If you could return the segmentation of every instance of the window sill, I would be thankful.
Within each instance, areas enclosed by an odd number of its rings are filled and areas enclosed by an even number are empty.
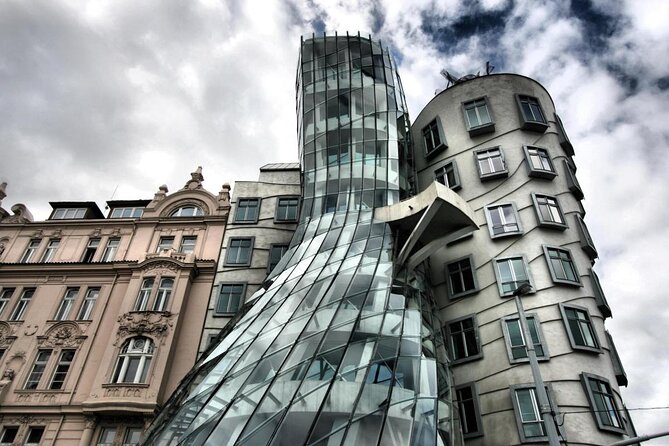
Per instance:
[[[506,178],[508,175],[508,170],[504,169],[506,170],[485,174],[481,174],[480,177],[481,181],[485,181],[503,178]]]
[[[531,169],[528,174],[531,177],[536,178],[540,178],[550,180],[554,179],[557,175],[557,173],[553,171],[542,170],[536,169]]]
[[[556,284],[560,285],[564,285],[572,287],[581,287],[583,286],[581,282],[579,280],[578,282],[562,279],[558,279],[554,277],[552,277],[553,282]]]
[[[502,239],[507,237],[511,237],[522,236],[524,232],[520,231],[515,231],[511,232],[503,232],[498,234],[494,234],[490,233],[490,238],[494,240],[497,239]]]
[[[479,288],[474,288],[476,289],[469,290],[453,295],[449,294],[448,296],[449,300],[456,300],[470,296],[479,292]]]
[[[573,350],[576,351],[582,352],[588,354],[596,354],[598,355],[602,353],[602,352],[601,348],[599,348],[584,346],[577,345],[571,344]]]
[[[147,388],[151,386],[147,383],[103,383],[100,387],[107,388],[121,387],[136,388]]]
[[[475,127],[469,128],[468,130],[470,137],[477,136],[482,134],[491,133],[495,131],[495,125],[494,121],[489,123],[485,124]]]
[[[557,230],[562,231],[566,230],[569,226],[566,224],[554,222],[539,221],[538,226],[545,228],[553,229]]]
[[[293,220],[282,220],[274,219],[274,223],[280,224],[284,224],[297,223],[298,221],[297,219]]]
[[[443,143],[441,144],[430,151],[425,153],[425,158],[428,159],[443,151],[444,151],[449,147]]]
[[[250,225],[257,224],[258,222],[258,220],[252,220],[254,221],[247,220],[239,221],[233,220],[232,224],[246,225]]]
[[[212,317],[217,318],[221,318],[225,317],[230,318],[228,317],[233,317],[239,312],[234,312],[222,313],[218,312],[220,313],[214,313],[212,316]]]
[[[13,391],[18,394],[32,394],[37,392],[47,394],[63,394],[69,392],[65,389],[17,389]]]
[[[464,358],[456,359],[451,361],[450,365],[457,365],[466,364],[466,363],[481,359],[483,358],[483,354],[481,353],[476,355]]]

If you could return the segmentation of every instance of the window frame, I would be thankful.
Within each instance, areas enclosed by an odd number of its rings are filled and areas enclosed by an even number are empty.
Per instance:
[[[93,263],[100,245],[101,239],[98,237],[90,237],[85,248],[81,259],[81,263]]]
[[[558,142],[564,150],[566,154],[570,156],[574,156],[575,154],[573,146],[570,141],[566,132],[562,121],[558,114],[554,113],[556,123],[558,138]]]
[[[490,133],[495,131],[495,122],[489,100],[487,96],[484,96],[461,102],[461,107],[463,114],[465,125],[469,133],[470,137],[476,136],[481,134]],[[467,112],[470,108],[467,107],[472,104],[478,119],[479,117],[478,105],[475,103],[483,101],[483,106],[486,108],[490,121],[472,126],[469,116]]]
[[[462,188],[458,169],[457,165],[456,160],[451,160],[434,170],[434,180],[444,185],[454,191],[456,191]],[[451,184],[447,184],[448,180],[448,172],[445,171],[450,166],[453,173],[454,181],[452,185]],[[444,182],[440,181],[440,178],[444,179]]]
[[[182,254],[194,254],[196,250],[198,237],[197,235],[183,235],[180,240],[178,252]],[[185,252],[184,247],[186,247],[190,249]],[[188,240],[188,244],[183,243]],[[192,249],[189,248],[191,247],[192,245]],[[192,240],[192,244],[190,243]]]
[[[174,248],[175,236],[170,235],[168,236],[159,236],[158,241],[155,252],[158,254],[162,253],[165,250],[173,250]]]
[[[590,260],[594,260],[598,257],[598,253],[593,240],[585,222],[582,216],[578,212],[575,216],[576,224],[579,234],[580,241],[580,245],[582,249],[588,256]]]
[[[36,288],[23,288],[19,298],[15,304],[8,320],[11,321],[22,321],[26,311],[36,291]],[[29,297],[25,295],[29,293]]]
[[[547,148],[533,145],[523,145],[523,148],[528,169],[528,175],[531,177],[548,179],[551,180],[557,176],[557,172],[554,165],[549,152]],[[547,161],[549,169],[535,167],[532,161],[532,156],[536,156],[543,160]],[[536,151],[536,155],[529,152]]]
[[[2,287],[0,290],[0,320],[3,320],[1,316],[5,308],[8,308],[11,301],[16,291],[16,287]]]
[[[500,319],[502,326],[507,353],[510,364],[521,363],[525,363],[529,362],[529,354],[527,348],[527,342],[518,316],[507,316]],[[537,314],[532,312],[525,314],[531,334],[532,327],[534,327],[538,342],[533,342],[535,349],[535,355],[539,361],[546,361],[550,359],[545,336],[543,335],[542,326]],[[523,342],[522,346],[525,350],[527,356],[524,357],[514,358],[513,352],[513,348],[519,346],[513,346],[511,342],[511,334],[509,331],[509,323],[517,321],[520,334]],[[536,350],[537,346],[541,347],[543,354],[539,355]],[[530,320],[532,321],[530,326]]]
[[[87,208],[55,208],[48,220],[68,220],[81,219],[86,218]],[[70,215],[73,213],[75,215]]]
[[[271,243],[269,249],[268,260],[267,273],[269,274],[280,262],[283,257],[289,249],[291,244],[287,243]],[[272,251],[277,248],[284,248],[281,257],[277,263],[272,268]]]
[[[628,383],[627,375],[625,371],[620,357],[612,337],[609,332],[605,328],[605,337],[607,341],[607,345],[609,349],[609,357],[611,362],[618,386],[623,386],[627,387]]]
[[[71,367],[74,362],[76,355],[76,349],[67,348],[60,350],[57,361],[52,371],[51,376],[48,387],[49,390],[62,390],[64,387]],[[64,359],[64,355],[68,353],[72,353],[72,357],[69,361]],[[58,373],[63,374],[62,380],[56,381],[56,377]],[[54,387],[54,383],[60,383],[60,387]],[[64,371],[58,369],[62,366],[65,367]]]
[[[480,411],[478,387],[476,382],[469,382],[458,385],[454,387],[458,413],[462,432],[465,439],[479,437],[484,435],[482,420]],[[465,388],[470,389],[472,395],[471,400],[472,408],[476,422],[477,430],[470,432],[465,432],[465,429],[462,415],[463,413],[463,401],[460,396],[460,391]]]
[[[557,246],[547,245],[542,245],[544,255],[552,281],[557,284],[560,284],[581,287],[582,285],[579,272],[570,249]],[[554,250],[561,254],[559,260],[564,273],[565,278],[558,277],[556,270],[555,271],[551,255]],[[567,276],[565,266],[565,262],[568,262],[572,267],[576,280],[571,280],[566,277]],[[569,259],[563,259],[562,254],[566,254]]]
[[[165,276],[161,276],[157,282],[157,287],[155,292],[155,296],[153,300],[152,311],[163,312],[168,311],[169,306],[171,302],[171,299],[176,281],[175,277]],[[171,281],[170,286],[165,286],[163,282]]]
[[[507,202],[505,203],[497,203],[485,206],[484,211],[489,235],[491,239],[503,238],[504,237],[522,235],[523,233],[523,227],[515,203],[511,202]],[[515,223],[518,229],[514,231],[506,231],[495,234],[492,215],[493,209],[497,210],[499,208],[510,207],[515,218]],[[499,214],[500,220],[505,220],[507,216],[503,213]],[[503,228],[512,223],[505,223],[502,226]]]
[[[26,379],[22,388],[25,390],[37,390],[40,388],[40,384],[43,379],[51,357],[53,353],[53,349],[38,349],[33,359],[32,364],[28,373]],[[42,354],[46,354],[46,358],[40,359]],[[41,371],[36,369],[41,366]]]
[[[447,321],[445,325],[447,336],[448,348],[451,358],[451,364],[455,365],[472,361],[477,360],[483,357],[483,350],[482,352],[478,323],[476,314],[470,314],[458,318]],[[454,343],[453,344],[454,335],[460,335],[465,336],[467,332],[473,332],[474,339],[476,344],[477,353],[457,358],[455,356],[456,349]],[[468,319],[472,319],[472,328],[455,332],[451,331],[451,324],[460,323]],[[463,344],[466,348],[466,337],[463,340]]]
[[[108,219],[137,219],[142,217],[145,207],[139,206],[122,206],[120,207],[111,208]],[[127,212],[130,211],[130,215],[126,216],[122,215]],[[114,215],[119,213],[121,215]]]
[[[590,373],[582,372],[580,375],[581,381],[588,400],[589,406],[596,425],[599,430],[622,434],[627,434],[625,427],[626,421],[623,416],[623,412],[619,407],[615,393],[608,379],[604,377]],[[613,411],[615,414],[620,427],[605,424],[600,417],[601,415],[600,409],[597,409],[594,392],[590,385],[591,380],[604,385],[605,385],[610,393],[606,395],[610,397],[609,403],[613,406]],[[606,413],[610,416],[611,408],[607,407]]]
[[[425,158],[429,158],[442,151],[448,149],[448,144],[440,117],[437,115],[424,126],[421,129],[421,134],[423,145]],[[434,144],[434,137],[435,131],[439,140],[439,144]],[[430,150],[427,139],[428,135],[428,131],[432,147]]]
[[[81,321],[85,321],[92,320],[92,314],[94,310],[98,298],[100,297],[101,289],[100,287],[88,287],[78,311],[76,320]],[[93,293],[95,296],[91,298]],[[92,302],[92,304],[88,303]]]
[[[99,262],[113,262],[118,252],[121,240],[121,237],[109,237],[106,241],[104,249]],[[117,244],[114,246],[111,244],[115,242]]]
[[[560,311],[565,329],[572,349],[600,354],[602,352],[601,347],[601,343],[588,308],[582,306],[570,304],[559,303]],[[576,340],[569,321],[571,320],[567,313],[567,310],[573,310],[577,312],[585,313],[587,317],[586,323],[589,328],[589,333],[595,345],[593,346],[577,344]],[[582,334],[582,327],[581,323],[578,323],[581,338],[585,341],[586,337]],[[583,321],[583,319],[577,318],[576,321]]]
[[[564,213],[557,197],[555,196],[544,194],[539,194],[532,192],[531,196],[534,208],[538,226],[558,229],[563,230],[567,229],[568,227]],[[542,207],[546,207],[546,209],[551,218],[554,218],[553,210],[557,210],[559,216],[562,221],[549,220],[545,219],[542,212]],[[539,203],[543,200],[546,203]],[[552,200],[554,204],[549,203]]]
[[[521,129],[544,133],[549,127],[545,111],[544,111],[540,101],[537,97],[524,94],[516,94],[515,97],[518,108],[521,121]],[[537,107],[541,115],[541,120],[536,119],[535,112],[533,111],[531,106],[532,100],[536,103],[533,104]],[[527,115],[522,105],[526,102],[532,114],[532,117]],[[523,100],[527,98],[527,101]]]
[[[41,426],[29,426],[24,439],[23,446],[38,446],[41,442],[44,436],[46,428],[45,426]],[[33,432],[39,430],[40,430],[39,438],[35,441],[29,441],[31,436]]]
[[[521,443],[544,443],[548,441],[546,429],[541,412],[535,384],[517,384],[510,386],[510,392],[515,419]],[[531,399],[533,404],[533,414],[537,417],[537,421],[529,421],[541,426],[544,435],[540,436],[528,437],[523,425],[522,413],[518,399],[517,391],[530,390]],[[545,385],[546,392],[551,410],[555,413],[559,413],[559,409],[557,405],[551,383],[547,382]],[[561,437],[565,440],[565,433],[563,427],[556,424],[556,429]]]
[[[500,145],[473,151],[473,154],[479,176],[482,181],[504,178],[508,176],[508,169],[503,150]],[[492,172],[484,173],[481,167],[481,162],[485,160],[490,160],[499,157],[503,166],[501,170],[490,170]],[[489,156],[482,158],[479,156],[486,153],[495,152],[495,151],[499,153],[499,155]],[[488,166],[492,168],[494,165]]]
[[[0,445],[5,446],[12,446],[17,438],[20,427],[19,425],[13,425],[3,425],[0,434]],[[14,434],[9,438],[5,437],[6,433],[11,431]]]
[[[156,349],[156,344],[152,338],[145,336],[135,336],[126,339],[121,346],[117,353],[115,362],[111,377],[110,383],[119,385],[138,384],[148,385],[151,376],[150,373]],[[135,371],[132,382],[126,380],[128,369],[128,365],[133,358],[139,358],[139,362]],[[141,351],[130,351],[130,345],[137,339],[144,339],[147,343],[148,347],[143,347]],[[127,351],[123,352],[127,345]]]
[[[292,196],[285,196],[277,197],[277,201],[274,218],[274,223],[294,223],[298,221],[300,210],[300,196],[296,195]],[[280,217],[281,201],[283,200],[297,200],[295,211],[295,219],[284,219]]]
[[[527,281],[532,288],[529,294],[533,294],[536,290],[527,259],[525,255],[511,255],[507,256],[493,258],[493,267],[500,297],[511,297],[514,290],[506,292],[503,289],[504,283],[511,283],[511,282],[502,282],[502,275],[499,269],[499,263],[503,261],[508,261],[518,259],[522,260],[521,261],[527,277]],[[514,280],[513,283],[519,283],[515,289],[516,289],[525,281]],[[512,276],[516,276],[516,271],[512,269]]]
[[[217,298],[214,307],[214,316],[230,316],[236,314],[245,303],[247,291],[247,282],[221,282],[218,286]],[[226,311],[221,311],[224,287],[228,286],[233,287],[241,287],[241,291],[239,293],[239,302],[237,308],[235,309],[230,308],[230,297],[232,293],[228,296],[225,308]]]
[[[444,263],[444,268],[446,279],[447,290],[448,298],[452,300],[457,299],[474,294],[479,292],[480,288],[478,283],[476,270],[473,255],[468,255]],[[469,262],[469,270],[471,273],[474,287],[455,294],[453,288],[453,283],[449,269],[449,266],[459,264],[466,260]],[[457,272],[462,276],[462,269],[460,268]],[[465,281],[462,280],[463,290],[465,287]]]
[[[54,315],[53,320],[60,321],[68,320],[69,314],[72,310],[78,297],[80,289],[79,287],[67,287],[64,292],[59,305]]]
[[[171,218],[184,218],[203,217],[206,215],[203,208],[196,204],[183,204],[183,205],[176,207],[169,212],[168,216]],[[186,209],[190,209],[194,209],[192,215],[182,215]]]
[[[581,200],[584,198],[584,194],[580,184],[576,176],[576,168],[568,160],[564,159],[563,163],[567,185],[567,187],[569,190],[577,200]]]
[[[35,256],[40,247],[42,240],[41,238],[31,238],[28,243],[18,263],[31,263],[31,261]]]
[[[49,238],[45,249],[40,258],[39,263],[47,263],[52,262],[54,258],[60,244],[61,239],[57,237],[55,238]]]
[[[262,199],[259,197],[238,197],[235,206],[235,210],[234,214],[233,223],[238,224],[254,224],[258,222],[259,218],[260,211]],[[250,216],[254,218],[248,218],[249,209],[252,209],[255,208],[254,215]],[[240,203],[255,203],[255,206],[247,206],[242,207]],[[240,218],[240,210],[244,209],[243,219]]]
[[[249,237],[230,237],[227,244],[225,254],[224,266],[240,267],[241,266],[250,266],[252,261],[254,247],[255,241],[255,236]],[[232,246],[233,241],[243,241],[245,240],[250,241],[248,260],[245,262],[230,262],[230,250]],[[239,255],[236,256],[239,257]]]
[[[599,278],[594,269],[590,268],[589,271],[590,279],[592,284],[595,301],[600,312],[604,318],[612,317],[612,313],[599,279]]]
[[[132,311],[137,312],[168,312],[171,304],[177,282],[176,276],[167,275],[145,276],[141,278],[140,286]],[[163,284],[167,280],[171,281],[171,286],[166,288]]]

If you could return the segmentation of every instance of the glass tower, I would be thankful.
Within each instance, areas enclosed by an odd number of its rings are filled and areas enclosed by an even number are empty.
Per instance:
[[[421,268],[408,272],[395,262],[401,235],[392,232],[389,224],[374,218],[374,209],[396,203],[412,195],[413,169],[408,115],[400,81],[388,49],[368,36],[335,34],[314,36],[303,40],[297,79],[298,136],[303,179],[303,195],[300,222],[287,253],[233,321],[221,333],[218,343],[207,351],[179,387],[152,426],[145,444],[166,445],[434,445],[453,445],[452,410],[446,352],[434,303]]]

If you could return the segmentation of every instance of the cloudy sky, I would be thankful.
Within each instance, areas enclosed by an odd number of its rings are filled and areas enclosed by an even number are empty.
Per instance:
[[[515,72],[538,79],[551,92],[576,150],[579,178],[586,195],[587,219],[601,257],[596,267],[615,315],[607,324],[618,345],[631,385],[623,391],[629,408],[669,406],[669,356],[666,337],[669,322],[664,251],[669,250],[669,133],[666,106],[669,102],[669,4],[665,0],[481,1],[388,0],[162,1],[0,0],[0,180],[8,183],[4,209],[23,202],[39,220],[49,217],[48,201],[91,200],[103,207],[106,200],[148,198],[165,182],[172,192],[182,187],[196,166],[203,166],[206,187],[216,193],[223,183],[256,178],[260,164],[296,161],[294,85],[300,35],[318,30],[369,31],[393,47],[413,118],[445,82],[438,72],[443,68],[460,75],[481,71],[489,59],[498,72]],[[642,410],[632,412],[639,433],[659,432],[669,427],[669,410]],[[666,438],[643,444],[669,444]]]

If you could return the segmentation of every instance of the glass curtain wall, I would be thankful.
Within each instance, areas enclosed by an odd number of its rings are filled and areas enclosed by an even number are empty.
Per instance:
[[[387,47],[369,37],[337,34],[313,36],[303,40],[297,82],[298,137],[304,180],[300,222],[287,252],[269,275],[263,288],[254,294],[182,383],[150,429],[146,444],[231,445],[449,445],[454,443],[447,355],[432,298],[421,271],[408,273],[394,263],[396,248],[390,226],[373,218],[374,208],[395,203],[412,194],[412,153],[407,109],[400,83]]]

